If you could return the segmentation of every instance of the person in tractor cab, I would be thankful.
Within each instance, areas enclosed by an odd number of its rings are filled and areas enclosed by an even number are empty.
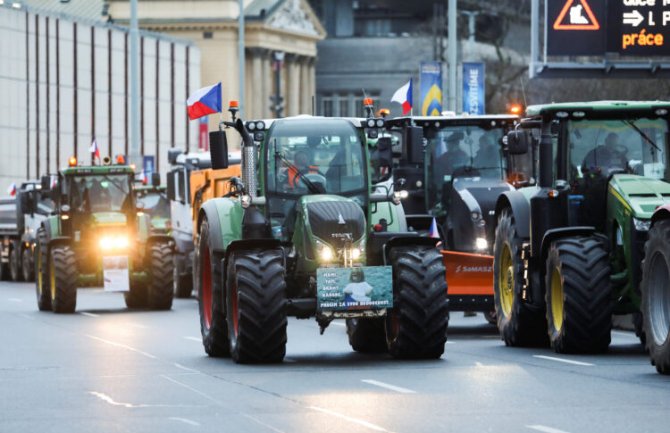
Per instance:
[[[305,150],[297,150],[294,156],[293,165],[288,168],[287,173],[287,183],[289,189],[295,189],[301,186],[302,182],[300,177],[310,173],[315,174],[319,174],[318,166],[309,163],[314,157],[312,152],[312,156]]]
[[[436,179],[435,178],[436,184],[441,184],[444,180],[444,176],[451,176],[457,168],[469,165],[469,158],[466,152],[461,149],[460,144],[464,137],[463,132],[454,132],[445,139],[447,148],[446,152],[439,156],[435,161],[436,167],[435,171]]]
[[[619,136],[615,133],[609,133],[605,139],[604,145],[598,146],[587,153],[582,163],[581,170],[583,175],[604,173],[607,174],[613,170],[626,170],[628,166],[628,160],[620,150],[622,146],[619,143]]]
[[[479,138],[479,148],[474,158],[474,165],[478,170],[482,176],[488,177],[488,175],[498,178],[500,177],[501,158],[499,145],[497,147],[489,135],[485,134]]]

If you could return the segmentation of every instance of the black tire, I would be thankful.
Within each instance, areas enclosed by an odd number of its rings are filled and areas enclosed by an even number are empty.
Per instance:
[[[36,257],[34,273],[36,277],[35,279],[37,303],[39,311],[52,311],[51,296],[50,289],[48,284],[49,280],[48,267],[49,269],[48,260],[49,255],[48,252],[47,239],[46,234],[43,228],[39,228],[37,232],[37,244],[35,252]]]
[[[484,312],[484,316],[487,322],[491,325],[497,326],[497,316],[494,308],[494,310]]]
[[[146,284],[142,284],[131,280],[130,283],[130,290],[124,293],[124,298],[127,308],[132,309],[143,309],[148,307],[148,289]]]
[[[582,236],[555,241],[551,244],[546,263],[545,294],[548,330],[551,346],[558,353],[598,353],[606,351],[611,341],[612,313],[613,308],[612,293],[610,280],[611,268],[609,256],[604,239],[596,236]]]
[[[355,318],[346,320],[347,331],[349,342],[353,350],[362,353],[383,353],[388,351],[386,340],[384,318]]]
[[[182,299],[189,298],[192,296],[193,288],[193,279],[192,275],[188,274],[184,274],[180,275],[178,272],[178,268],[173,263],[174,271],[174,285],[175,297]]]
[[[33,253],[30,247],[22,248],[21,259],[22,263],[21,267],[23,280],[27,282],[32,282],[35,278]]]
[[[646,337],[646,347],[649,353],[651,362],[656,368],[658,373],[666,375],[670,374],[670,287],[668,283],[670,279],[670,220],[661,220],[653,225],[649,233],[649,237],[645,245],[645,258],[642,265],[643,269],[643,276],[641,284],[642,301],[641,306],[643,321],[643,326]]]
[[[287,332],[287,307],[285,274],[282,251],[264,250],[234,252],[229,258],[226,275],[226,304],[231,356],[236,363],[273,363],[282,362],[286,352]]]
[[[517,234],[515,223],[511,210],[507,209],[502,212],[499,218],[495,233],[494,254],[494,303],[498,329],[502,339],[507,346],[544,346],[548,344],[546,322],[543,311],[536,312],[530,309],[524,302],[521,296],[523,285],[523,263],[521,257],[522,240]]]
[[[447,339],[448,315],[447,286],[443,258],[437,249],[398,248],[391,251],[390,260],[393,271],[393,308],[388,312],[385,322],[388,352],[395,358],[412,359],[436,359],[442,356]]]
[[[9,258],[9,262],[10,274],[11,280],[16,282],[21,281],[23,276],[21,270],[21,242],[11,242],[11,248]]]
[[[632,314],[632,320],[635,334],[639,339],[641,344],[646,348],[646,334],[644,330],[644,327],[642,313],[638,311]]]
[[[55,313],[70,314],[75,312],[77,296],[77,272],[75,255],[71,248],[67,246],[58,246],[51,249],[49,256],[49,285],[51,293],[51,302],[52,308]]]
[[[194,265],[194,272],[195,282],[198,293],[198,300],[201,331],[205,352],[212,357],[218,357],[229,356],[230,350],[227,325],[223,308],[223,298],[221,265],[216,259],[213,253],[213,248],[210,244],[210,231],[207,219],[202,222],[200,229],[199,240],[196,245],[196,253]]]
[[[173,250],[167,243],[155,243],[150,246],[149,252],[150,280],[148,284],[148,307],[155,310],[169,310],[172,306],[174,295],[174,283],[173,279],[174,275],[173,268]]]

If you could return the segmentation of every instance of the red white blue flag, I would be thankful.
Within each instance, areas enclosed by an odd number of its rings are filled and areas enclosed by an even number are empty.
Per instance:
[[[413,98],[412,93],[412,79],[410,79],[409,82],[404,85],[395,92],[391,100],[392,102],[396,102],[402,105],[403,111],[403,115],[406,115],[410,113],[412,109],[412,102]]]
[[[100,151],[95,138],[94,139],[89,149],[89,152],[96,158],[100,159]]]
[[[17,188],[15,183],[13,183],[8,187],[7,192],[11,197],[15,197],[16,196]]]
[[[221,82],[217,83],[217,84],[200,89],[193,93],[187,100],[187,111],[190,120],[194,120],[199,118],[205,116],[219,112],[222,110],[221,93]]]
[[[436,221],[435,217],[434,219],[433,217],[429,232],[429,237],[437,239],[441,238],[440,237]]]

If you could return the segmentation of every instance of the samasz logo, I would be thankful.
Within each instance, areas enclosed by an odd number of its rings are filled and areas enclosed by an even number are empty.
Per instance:
[[[493,271],[492,266],[468,266],[458,265],[456,268],[455,272],[458,273],[489,273]]]

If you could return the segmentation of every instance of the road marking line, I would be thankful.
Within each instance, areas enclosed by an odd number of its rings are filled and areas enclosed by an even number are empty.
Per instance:
[[[343,327],[346,327],[346,323],[338,322],[331,322],[332,325]]]
[[[202,342],[202,339],[197,337],[188,336],[184,336],[183,338],[189,340],[199,342],[199,343]]]
[[[18,298],[9,298],[6,300],[13,302],[23,302],[23,300]]]
[[[191,372],[198,373],[198,374],[201,373],[197,370],[186,367],[178,363],[174,363],[174,366],[180,369]]]
[[[533,357],[541,359],[549,360],[554,361],[561,362],[574,365],[585,366],[594,366],[595,364],[578,361],[575,361],[561,358],[548,356],[540,355],[533,355]]]
[[[217,405],[221,405],[221,402],[217,400],[209,395],[190,386],[182,382],[176,380],[165,375],[161,375],[163,378],[171,382],[189,390],[217,404]]]
[[[148,358],[153,359],[157,359],[157,357],[153,355],[135,348],[119,343],[108,340],[98,337],[91,335],[86,334],[86,336],[90,338],[107,344],[125,349],[142,355]]]
[[[201,424],[195,421],[189,419],[177,417],[172,417],[168,418],[168,419],[181,422],[192,426],[196,426],[197,427],[201,425]]]
[[[372,385],[387,389],[401,393],[408,394],[413,394],[417,392],[406,388],[400,387],[386,383],[370,379],[363,379],[362,382]]]
[[[250,415],[243,413],[240,414],[245,417],[250,419],[258,424],[267,428],[276,433],[285,433],[285,432],[265,423],[258,419]]]
[[[389,432],[389,431],[380,426],[371,423],[360,419],[355,418],[333,411],[323,408],[315,406],[308,406],[308,408],[317,411],[336,417],[346,420],[351,422],[368,428],[376,431],[385,432]]]
[[[137,408],[165,408],[188,407],[195,407],[193,406],[178,405],[160,404],[135,404],[120,402],[115,401],[113,398],[106,394],[94,391],[89,391],[89,395],[90,394],[97,397],[107,403],[114,406],[119,406],[132,409]]]
[[[477,361],[476,363],[475,361],[475,366],[478,367],[484,367],[484,366],[481,362]]]
[[[99,315],[97,314],[86,312],[80,312],[79,314],[90,317],[99,317]]]
[[[558,429],[541,425],[527,425],[526,427],[530,429],[533,429],[541,432],[548,433],[568,433],[568,432]]]

